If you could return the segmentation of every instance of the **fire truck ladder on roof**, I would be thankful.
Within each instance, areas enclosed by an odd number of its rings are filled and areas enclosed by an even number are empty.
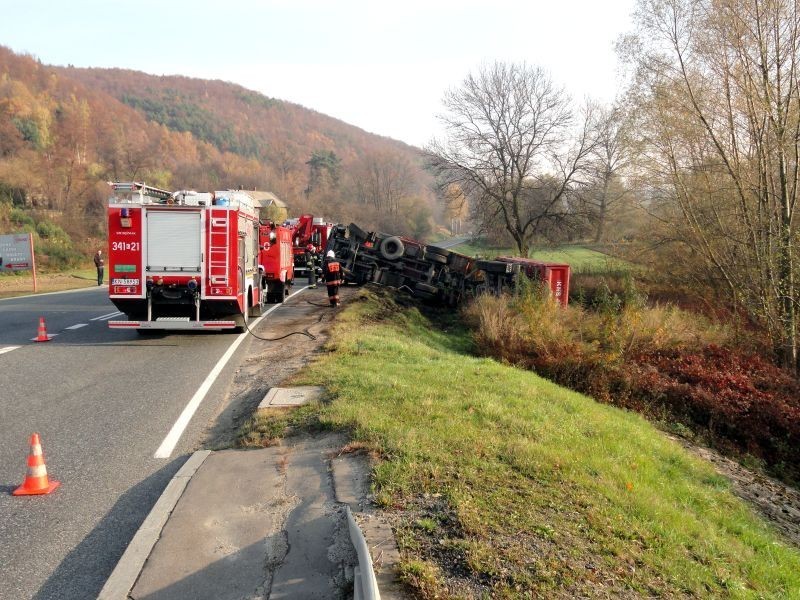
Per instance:
[[[229,211],[225,209],[212,209],[210,217],[209,266],[209,279],[212,286],[218,285],[229,286],[229,263],[230,241]]]
[[[138,193],[143,195],[165,200],[171,197],[172,193],[166,190],[161,189],[145,185],[147,184],[136,182],[107,182],[115,191],[119,192]]]

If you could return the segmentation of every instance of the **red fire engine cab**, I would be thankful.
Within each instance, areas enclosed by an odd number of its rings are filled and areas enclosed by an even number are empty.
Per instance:
[[[108,254],[109,298],[128,320],[108,322],[111,328],[135,329],[141,332],[152,330],[245,330],[249,317],[260,316],[264,302],[258,266],[259,254],[259,219],[252,198],[244,192],[231,190],[200,193],[192,191],[171,192],[134,182],[109,183],[113,190],[108,209],[109,250]]]
[[[282,303],[288,295],[294,280],[294,263],[292,247],[292,231],[289,227],[279,226],[272,222],[268,222],[261,225],[259,229],[259,270],[261,277],[261,293],[265,295],[267,302]]]
[[[327,246],[334,223],[327,223],[322,217],[314,217],[310,214],[304,214],[297,218],[289,219],[284,225],[292,231],[292,239],[294,258],[294,268],[296,276],[304,278],[308,277],[308,270],[305,253],[309,246],[313,246],[317,258],[315,268],[318,278],[322,273],[321,268],[322,264],[321,257]]]

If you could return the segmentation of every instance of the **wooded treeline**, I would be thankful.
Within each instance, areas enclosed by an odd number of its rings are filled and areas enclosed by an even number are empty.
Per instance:
[[[785,366],[797,370],[800,297],[796,208],[800,176],[800,20],[797,3],[791,0],[639,0],[632,33],[619,42],[619,52],[631,80],[612,107],[587,102],[578,108],[549,75],[534,65],[497,63],[485,65],[445,96],[442,120],[446,135],[427,146],[428,158],[438,177],[442,194],[457,211],[468,205],[475,227],[496,241],[511,240],[523,255],[535,244],[573,239],[623,242],[625,251],[638,262],[648,264],[661,282],[712,302],[765,333]]]
[[[34,230],[42,239],[43,247],[57,258],[74,261],[104,237],[104,206],[108,191],[105,180],[138,180],[163,188],[209,190],[239,187],[272,191],[289,205],[293,215],[309,211],[336,221],[358,220],[366,226],[424,237],[431,232],[436,205],[418,150],[403,143],[374,135],[312,110],[268,97],[233,84],[180,77],[158,77],[132,71],[51,67],[0,46],[0,231]],[[58,230],[58,243],[45,233]]]

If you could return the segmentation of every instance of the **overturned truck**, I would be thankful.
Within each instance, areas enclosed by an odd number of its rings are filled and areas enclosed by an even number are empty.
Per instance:
[[[515,288],[520,277],[526,277],[547,283],[554,299],[565,306],[568,301],[570,266],[513,257],[502,257],[492,260],[476,259],[456,252],[408,238],[377,232],[366,232],[352,222],[349,226],[337,225],[330,233],[327,250],[333,250],[344,268],[346,282],[360,284],[371,282],[408,291],[415,296],[454,306],[466,299],[484,293],[498,294]]]

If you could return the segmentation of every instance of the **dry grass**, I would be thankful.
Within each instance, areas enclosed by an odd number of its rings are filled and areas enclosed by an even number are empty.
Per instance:
[[[535,292],[524,292],[517,297],[498,297],[487,295],[477,298],[465,311],[466,318],[475,330],[479,347],[513,364],[523,364],[527,356],[534,354],[548,360],[579,356],[603,361],[610,365],[620,364],[635,354],[676,348],[695,349],[711,345],[724,346],[733,342],[735,334],[729,327],[706,317],[671,306],[646,307],[638,303],[615,303],[612,307],[591,311],[573,303],[564,308]]]
[[[96,271],[92,268],[59,273],[53,273],[37,274],[37,293],[43,293],[90,287],[96,285]],[[33,294],[33,284],[32,273],[25,272],[20,274],[0,276],[0,298],[12,297]]]

